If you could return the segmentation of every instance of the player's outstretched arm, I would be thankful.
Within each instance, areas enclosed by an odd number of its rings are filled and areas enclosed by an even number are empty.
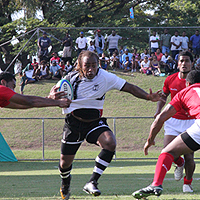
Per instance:
[[[22,109],[26,109],[36,107],[49,107],[58,106],[62,108],[67,107],[69,107],[71,100],[67,99],[53,100],[54,99],[45,98],[37,96],[32,96],[16,94],[12,96],[9,101],[10,101],[10,104],[5,108]]]
[[[145,155],[148,155],[148,148],[153,145],[155,145],[155,141],[154,141],[156,136],[161,129],[165,121],[167,120],[175,114],[176,114],[176,110],[172,105],[168,104],[165,108],[156,118],[152,124],[150,128],[150,131],[147,141],[144,146],[144,151]]]
[[[127,82],[126,82],[122,90],[122,91],[127,92],[139,98],[147,100],[151,100],[153,102],[159,101],[163,101],[163,99],[161,98],[163,95],[163,93],[161,93],[161,90],[159,90],[155,93],[152,93],[152,91],[150,88],[150,92],[149,94],[139,87],[135,85],[131,84]]]

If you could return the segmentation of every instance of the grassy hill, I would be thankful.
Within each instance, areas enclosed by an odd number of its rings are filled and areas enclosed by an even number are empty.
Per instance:
[[[42,144],[42,120],[38,119],[30,120],[31,119],[9,120],[0,120],[0,131],[12,149],[13,150],[41,150]],[[103,116],[107,117],[153,117],[156,108],[156,104],[149,101],[139,99],[127,93],[114,90],[107,93],[104,108]],[[62,130],[64,123],[64,118],[65,116],[61,114],[61,108],[46,108],[23,110],[2,109],[0,115],[1,118],[35,118],[39,117],[52,118],[50,117],[59,118],[63,118],[63,119],[45,119],[44,124],[45,138],[45,150],[60,150],[60,141],[62,134]],[[116,119],[117,151],[123,151],[142,150],[144,144],[148,135],[149,128],[153,120],[152,118],[148,119]],[[126,73],[119,71],[113,72],[128,82],[136,85],[148,92],[150,87],[154,92],[162,88],[165,78],[166,77],[158,77],[148,76],[138,73]],[[56,84],[57,81],[51,80],[41,81],[31,84],[25,86],[24,94],[30,95],[47,96],[52,86]],[[155,149],[160,149],[163,145],[163,131],[157,136]],[[109,126],[113,131],[113,119],[108,119]],[[87,143],[83,143],[82,149],[91,149]],[[19,77],[17,77],[17,84],[16,91],[19,92]]]

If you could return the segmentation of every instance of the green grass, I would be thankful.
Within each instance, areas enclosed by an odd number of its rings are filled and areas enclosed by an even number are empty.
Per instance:
[[[98,186],[102,193],[102,195],[95,198],[83,192],[82,189],[84,185],[88,180],[93,170],[94,161],[75,161],[73,166],[71,188],[71,200],[76,199],[81,200],[85,199],[108,200],[128,200],[135,199],[130,195],[136,190],[146,186],[152,182],[154,172],[155,168],[156,160],[136,160],[122,161],[116,160],[118,161],[112,161],[110,165],[100,179]],[[1,182],[0,197],[1,200],[10,199],[16,200],[18,199],[23,200],[56,199],[60,199],[59,189],[60,185],[60,179],[57,167],[59,162],[49,162],[25,162],[3,163],[0,164],[0,184]],[[200,188],[197,186],[200,178],[200,161],[196,160],[196,169],[193,182],[194,189],[194,193],[190,194],[182,194],[182,186],[183,182],[182,180],[178,182],[173,179],[173,174],[174,168],[173,165],[171,169],[167,174],[163,186],[164,190],[163,195],[161,195],[159,199],[161,200],[168,199],[166,200],[200,199]],[[148,200],[158,199],[157,197],[149,197]]]

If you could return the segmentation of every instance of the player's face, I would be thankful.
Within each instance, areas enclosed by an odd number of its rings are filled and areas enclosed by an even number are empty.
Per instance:
[[[185,73],[190,72],[192,67],[192,63],[189,56],[180,56],[178,63],[178,67],[180,72]]]
[[[5,83],[5,86],[13,90],[14,90],[16,86],[16,82],[13,78],[13,80]]]
[[[98,66],[97,58],[94,56],[84,56],[82,59],[82,71],[84,76],[89,79],[93,79],[96,75],[97,74]]]

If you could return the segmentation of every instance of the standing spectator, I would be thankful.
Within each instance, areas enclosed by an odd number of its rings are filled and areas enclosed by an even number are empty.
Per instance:
[[[171,37],[171,48],[172,58],[175,59],[176,54],[178,54],[181,49],[182,42],[182,38],[178,35],[179,33],[176,29],[174,36]]]
[[[56,60],[53,60],[51,65],[50,68],[50,74],[52,79],[57,80],[61,79],[63,75],[61,67],[57,64]]]
[[[43,36],[39,38],[38,43],[39,50],[38,54],[39,64],[41,60],[46,60],[48,59],[48,55],[49,51],[48,53],[48,48],[51,44],[51,41],[49,37],[47,37],[47,33],[45,32],[43,32]]]
[[[182,36],[182,43],[181,48],[183,51],[187,51],[189,46],[189,39],[186,35],[186,31],[183,31]]]
[[[102,55],[99,59],[99,64],[100,68],[101,68],[105,70],[107,70],[107,69],[109,62],[110,59],[107,57],[106,57],[105,53],[102,53]]]
[[[192,50],[195,57],[195,58],[200,55],[200,39],[199,30],[196,30],[194,35],[191,36],[190,39],[192,46]]]
[[[157,52],[155,51],[159,48],[159,44],[160,40],[158,36],[156,36],[156,31],[153,31],[153,35],[151,36],[150,37],[151,48],[151,52]]]
[[[101,34],[101,30],[97,30],[96,33],[98,34],[95,34],[95,47],[98,55],[100,56],[103,52],[105,44],[105,39]]]
[[[72,62],[72,56],[71,58],[72,50],[73,40],[71,36],[69,35],[69,31],[67,31],[66,34],[67,35],[63,38],[62,43],[64,47],[63,50],[63,54],[62,59],[66,62],[68,60],[69,60],[71,64]]]
[[[158,61],[160,62],[161,59],[163,55],[160,50],[159,48],[158,48],[155,53],[156,56]]]
[[[141,58],[141,60],[144,60],[145,55],[148,59],[150,56],[148,53],[148,50],[146,48],[142,54],[141,52],[141,56],[140,54]]]
[[[113,30],[111,35],[108,36],[106,46],[106,50],[108,45],[109,53],[110,51],[110,56],[112,56],[114,51],[117,49],[118,51],[118,42],[121,38],[122,40],[122,37],[116,34],[117,33]]]
[[[80,36],[76,39],[76,45],[78,50],[77,51],[77,58],[82,50],[87,50],[87,45],[88,41],[87,40],[85,36],[84,38],[84,33],[82,32],[80,32]]]
[[[170,33],[169,35],[168,33],[168,29],[166,28],[165,27],[164,32],[165,33],[161,34],[160,45],[162,48],[162,53],[165,54],[166,50],[169,54],[170,50],[171,42],[170,43],[171,37]]]
[[[55,59],[57,66],[59,64],[61,60],[57,53],[58,52],[53,52],[52,54],[53,56],[50,60],[51,65],[53,60],[54,61]]]
[[[90,52],[95,52],[95,48],[94,43],[91,39],[90,44],[91,45],[89,45],[87,50],[92,51]]]

